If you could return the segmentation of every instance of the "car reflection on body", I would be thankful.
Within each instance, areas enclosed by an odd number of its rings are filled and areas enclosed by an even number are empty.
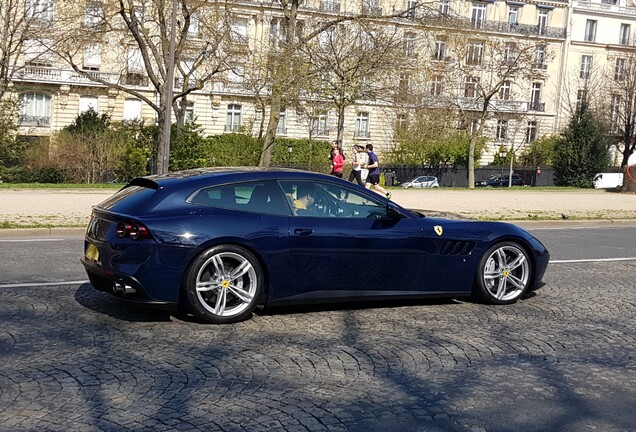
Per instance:
[[[134,179],[112,197],[94,207],[85,238],[83,262],[93,287],[131,301],[171,309],[181,308],[204,322],[229,323],[249,318],[257,305],[342,301],[384,298],[416,298],[425,296],[476,297],[488,303],[505,304],[515,302],[525,293],[540,287],[550,256],[541,242],[519,227],[508,223],[453,220],[426,217],[420,212],[406,209],[369,190],[336,177],[296,170],[243,168],[211,168]]]
[[[439,188],[439,185],[437,177],[431,176],[421,176],[413,179],[409,181],[402,183],[401,186],[405,188]]]
[[[488,180],[480,181],[475,182],[475,186],[482,187],[482,186],[499,187],[508,187],[510,182],[512,186],[524,186],[524,182],[520,175],[516,174],[512,174],[512,183],[510,180],[510,175],[506,174],[502,175],[492,175]]]

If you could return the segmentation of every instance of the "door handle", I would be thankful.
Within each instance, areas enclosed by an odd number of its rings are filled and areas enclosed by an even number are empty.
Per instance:
[[[309,229],[297,228],[294,230],[294,234],[296,235],[303,236],[308,236],[312,234],[313,234],[313,229]]]

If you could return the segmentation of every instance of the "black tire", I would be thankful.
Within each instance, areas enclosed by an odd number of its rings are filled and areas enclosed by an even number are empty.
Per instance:
[[[484,254],[479,264],[475,278],[475,283],[473,289],[473,294],[477,299],[490,304],[510,304],[515,302],[527,292],[533,279],[533,270],[532,263],[526,249],[517,243],[509,241],[504,241],[491,246]]]
[[[263,292],[264,278],[262,268],[257,258],[249,251],[244,248],[234,245],[221,245],[210,248],[195,258],[189,266],[185,274],[183,287],[190,310],[195,317],[208,323],[223,324],[241,321],[249,317],[260,301]]]

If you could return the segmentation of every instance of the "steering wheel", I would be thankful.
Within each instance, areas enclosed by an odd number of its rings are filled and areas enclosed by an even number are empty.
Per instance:
[[[316,197],[314,202],[313,205],[313,212],[317,215],[323,216],[327,215],[328,211],[328,205],[327,200],[323,197]]]

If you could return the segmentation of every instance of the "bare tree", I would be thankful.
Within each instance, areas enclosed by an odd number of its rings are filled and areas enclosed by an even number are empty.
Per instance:
[[[313,94],[318,98],[330,101],[337,113],[337,141],[342,144],[344,131],[345,113],[346,108],[358,101],[371,101],[380,99],[387,94],[390,87],[389,79],[403,59],[404,42],[402,32],[395,27],[379,26],[375,23],[364,20],[356,20],[332,27],[303,48],[313,69],[310,87]],[[409,47],[410,51],[415,47]]]
[[[425,10],[427,6],[424,1],[405,2],[403,9],[395,9],[387,13],[379,7],[373,5],[368,1],[364,2],[359,13],[343,13],[332,7],[329,14],[312,19],[308,16],[303,15],[298,11],[303,0],[276,0],[280,17],[276,44],[274,49],[270,51],[268,63],[270,72],[269,118],[264,139],[260,162],[260,166],[270,166],[273,148],[281,109],[293,103],[300,91],[299,87],[302,83],[302,78],[306,77],[308,65],[306,59],[302,54],[301,48],[310,43],[322,33],[344,22],[363,19],[371,19],[377,22],[391,23],[395,18],[404,18],[415,19],[418,12]]]
[[[538,100],[532,100],[529,104],[504,95],[520,82],[531,82],[544,76],[546,62],[550,55],[545,46],[521,40],[461,33],[456,29],[451,29],[439,38],[434,55],[437,61],[437,65],[433,72],[440,80],[440,90],[436,97],[436,105],[455,109],[459,116],[461,123],[469,130],[468,179],[469,188],[474,188],[475,149],[477,143],[484,134],[487,121],[502,113],[511,113],[529,110],[542,110],[543,104]],[[503,92],[503,97],[497,97]]]
[[[230,64],[238,64],[247,51],[246,34],[238,30],[231,13],[230,2],[219,0],[215,1],[193,0],[107,0],[103,2],[89,2],[84,10],[74,7],[65,9],[66,24],[62,26],[64,33],[58,35],[55,49],[81,77],[129,94],[143,101],[155,111],[160,125],[175,112],[178,126],[183,124],[187,107],[187,97],[193,92],[202,89],[214,77],[230,69]],[[110,64],[118,68],[116,76],[97,72],[86,67],[86,57],[94,54],[99,48]],[[169,151],[169,136],[159,134],[157,165],[158,173],[163,171],[162,163],[167,162]],[[176,10],[173,33],[173,6]],[[154,93],[147,92],[149,84]],[[172,63],[176,69],[169,69]]]
[[[605,105],[601,111],[609,114],[608,122],[610,126],[610,132],[615,138],[615,148],[622,154],[621,165],[622,170],[626,168],[630,158],[636,151],[636,55],[631,52],[626,52],[613,58],[605,75],[605,82],[609,84],[603,88],[605,94],[602,98]]]

